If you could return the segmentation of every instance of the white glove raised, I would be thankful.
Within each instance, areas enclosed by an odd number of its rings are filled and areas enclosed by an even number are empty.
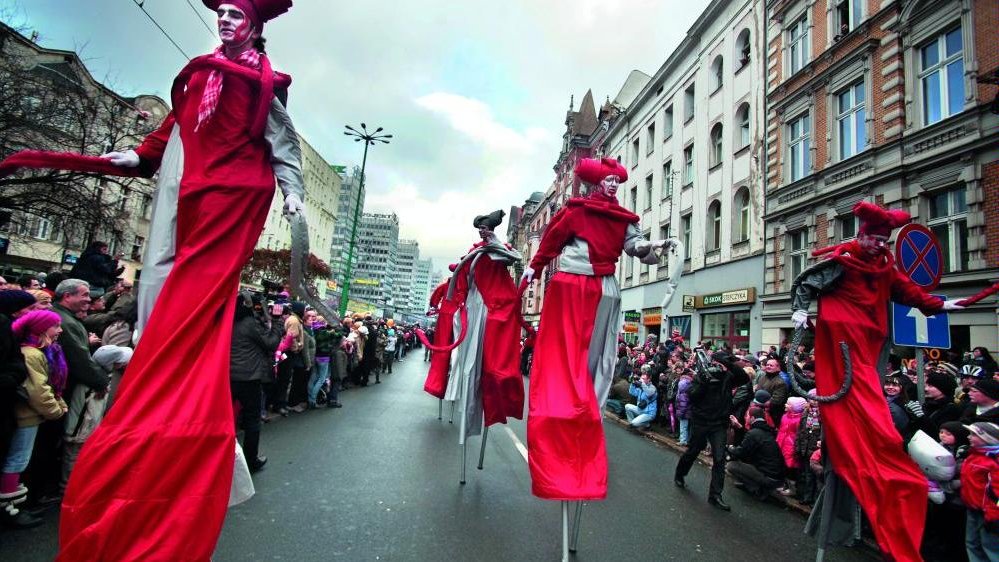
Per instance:
[[[304,204],[298,195],[294,194],[290,194],[284,198],[284,213],[290,216],[299,215],[305,216],[305,208]]]
[[[793,311],[791,318],[793,326],[797,329],[803,328],[807,325],[808,321],[808,310],[801,309]]]
[[[521,284],[525,283],[530,284],[534,280],[535,270],[530,267],[526,267],[521,278]]]
[[[944,301],[942,310],[949,311],[962,310],[966,308],[957,303],[965,299],[962,298],[960,299],[952,299]]]
[[[108,160],[113,164],[117,166],[132,168],[137,167],[140,163],[140,159],[137,153],[133,150],[129,150],[122,152],[109,152],[100,157]]]

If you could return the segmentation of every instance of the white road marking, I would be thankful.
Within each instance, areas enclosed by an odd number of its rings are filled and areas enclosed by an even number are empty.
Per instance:
[[[527,450],[525,446],[519,439],[509,426],[504,426],[504,429],[511,439],[514,445],[517,449],[525,461],[526,463],[528,460],[528,455]]]

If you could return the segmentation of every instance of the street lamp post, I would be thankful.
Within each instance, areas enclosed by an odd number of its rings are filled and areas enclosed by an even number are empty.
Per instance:
[[[379,127],[373,132],[367,131],[365,123],[361,123],[361,130],[359,131],[349,125],[345,126],[344,135],[354,137],[355,142],[364,141],[365,145],[363,156],[358,194],[353,213],[353,220],[348,248],[347,262],[344,273],[341,295],[339,312],[342,317],[347,310],[357,231],[361,210],[361,195],[364,189],[365,179],[365,172],[368,147],[378,142],[388,144],[393,135],[379,134],[384,128]]]

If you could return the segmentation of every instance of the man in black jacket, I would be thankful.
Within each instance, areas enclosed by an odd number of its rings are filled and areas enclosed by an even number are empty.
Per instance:
[[[262,380],[269,375],[275,352],[281,339],[281,330],[272,323],[261,306],[259,313],[255,314],[255,305],[249,293],[239,293],[231,343],[230,366],[230,384],[233,399],[239,403],[240,407],[237,423],[242,425],[244,432],[243,448],[251,473],[260,470],[267,461],[266,457],[259,456],[259,441],[261,416]]]
[[[782,485],[786,469],[781,451],[773,430],[766,421],[763,409],[756,407],[750,409],[751,427],[739,446],[729,446],[728,451],[732,459],[728,466],[729,471],[738,479],[737,487],[741,487],[758,499],[765,500],[773,490]]]
[[[690,387],[689,396],[691,407],[690,434],[688,449],[678,462],[674,479],[676,486],[685,488],[685,478],[699,454],[710,441],[712,451],[713,463],[708,502],[721,510],[730,511],[730,506],[722,500],[725,472],[727,429],[732,411],[732,392],[735,387],[745,384],[749,379],[745,370],[734,364],[730,355],[717,351],[708,365],[700,365]]]

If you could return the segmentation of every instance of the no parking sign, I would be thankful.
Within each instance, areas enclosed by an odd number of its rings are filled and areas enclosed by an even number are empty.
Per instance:
[[[895,245],[895,256],[898,269],[904,273],[915,283],[927,291],[935,289],[939,284],[943,271],[944,260],[940,245],[934,233],[924,226],[919,224],[908,224],[901,229],[897,237]]]

